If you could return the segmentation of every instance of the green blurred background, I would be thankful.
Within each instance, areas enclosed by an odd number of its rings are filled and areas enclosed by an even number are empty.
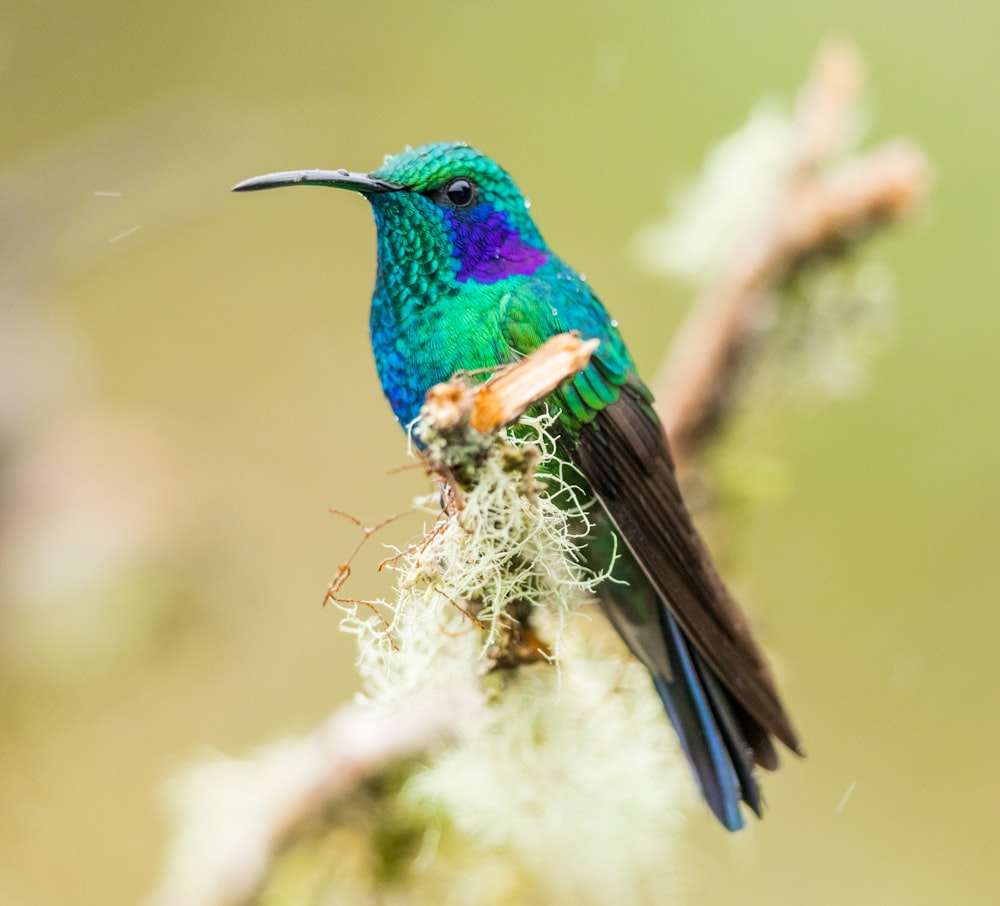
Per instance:
[[[351,642],[337,633],[337,613],[320,605],[327,583],[358,539],[357,529],[326,511],[337,506],[370,522],[403,508],[423,484],[417,473],[386,474],[405,460],[405,445],[380,395],[367,345],[367,304],[374,268],[373,223],[361,199],[317,191],[230,196],[234,181],[269,170],[319,166],[368,170],[408,144],[462,138],[493,154],[518,178],[549,241],[585,273],[617,316],[641,368],[652,375],[692,293],[644,274],[635,262],[633,237],[762,95],[793,95],[824,35],[840,33],[856,39],[871,72],[872,138],[908,133],[928,150],[939,177],[934,197],[917,221],[877,244],[895,274],[898,324],[890,348],[875,364],[869,393],[845,405],[788,408],[760,447],[782,461],[787,488],[739,523],[733,574],[756,614],[811,756],[767,781],[768,819],[736,838],[693,818],[690,903],[997,903],[995,863],[1000,750],[996,513],[1000,492],[996,461],[1000,258],[996,168],[1000,155],[1000,8],[994,3],[791,2],[367,3],[14,3],[1,6],[0,305],[0,904],[136,903],[155,882],[168,830],[160,795],[165,780],[210,749],[237,754],[286,733],[305,731],[354,691]],[[374,549],[352,580],[355,594],[381,593]],[[387,540],[405,540],[413,523],[390,527]]]

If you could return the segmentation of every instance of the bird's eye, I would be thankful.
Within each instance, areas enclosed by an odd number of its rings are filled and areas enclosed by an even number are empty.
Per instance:
[[[451,206],[458,208],[466,207],[472,204],[476,196],[476,188],[468,178],[460,177],[452,180],[443,187],[443,196]]]

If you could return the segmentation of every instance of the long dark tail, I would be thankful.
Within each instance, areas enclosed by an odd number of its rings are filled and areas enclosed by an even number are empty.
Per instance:
[[[737,831],[745,825],[739,802],[745,802],[759,817],[761,813],[761,794],[754,772],[755,763],[769,770],[777,767],[777,755],[767,731],[751,718],[725,688],[685,635],[648,580],[630,550],[621,550],[614,571],[619,583],[607,583],[600,588],[599,598],[603,611],[631,650],[646,665],[689,762],[703,797],[726,829]],[[596,532],[589,551],[592,556],[607,555],[610,533]]]
[[[704,798],[720,822],[731,831],[740,830],[745,824],[739,803],[743,800],[759,817],[761,813],[760,791],[753,772],[754,756],[741,725],[741,710],[711,672],[699,654],[690,647],[672,616],[664,612],[665,636],[670,661],[675,670],[671,679],[653,673],[653,681],[678,736]]]

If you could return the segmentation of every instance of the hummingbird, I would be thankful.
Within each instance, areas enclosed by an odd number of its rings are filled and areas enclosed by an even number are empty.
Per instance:
[[[346,189],[363,195],[372,206],[377,230],[377,269],[370,316],[370,334],[379,381],[397,419],[404,428],[415,422],[428,389],[460,372],[484,373],[513,363],[555,335],[569,330],[600,342],[587,367],[547,397],[561,454],[576,470],[595,502],[587,558],[602,568],[612,564],[613,581],[603,582],[597,603],[632,654],[648,669],[705,801],[725,828],[735,832],[745,825],[741,802],[760,818],[763,800],[755,768],[778,768],[777,741],[801,756],[800,742],[763,655],[751,635],[747,622],[716,570],[681,495],[666,434],[654,410],[652,393],[640,378],[617,326],[587,282],[547,246],[515,181],[494,160],[463,143],[435,143],[386,158],[382,166],[368,174],[339,170],[304,170],[273,173],[245,180],[233,188],[239,192],[303,185]]]

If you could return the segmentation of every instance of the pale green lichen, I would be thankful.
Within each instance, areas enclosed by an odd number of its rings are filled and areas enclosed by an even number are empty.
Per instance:
[[[752,401],[750,408],[763,408],[773,401],[805,397],[836,399],[855,397],[868,388],[868,364],[885,346],[894,325],[892,274],[884,264],[863,258],[846,258],[829,267],[806,268],[795,274],[783,289],[781,316],[768,332],[747,385],[747,393]]]
[[[398,704],[414,693],[484,672],[493,666],[492,655],[521,616],[526,614],[542,630],[548,653],[556,662],[565,619],[607,576],[586,566],[581,550],[590,527],[585,504],[557,457],[554,437],[549,433],[552,417],[546,414],[525,419],[486,447],[476,466],[475,479],[463,490],[447,488],[422,503],[430,507],[444,495],[447,504],[420,542],[399,552],[392,565],[397,573],[396,599],[372,602],[377,612],[353,602],[339,604],[345,611],[341,629],[357,637],[358,663],[365,695],[373,702]]]

